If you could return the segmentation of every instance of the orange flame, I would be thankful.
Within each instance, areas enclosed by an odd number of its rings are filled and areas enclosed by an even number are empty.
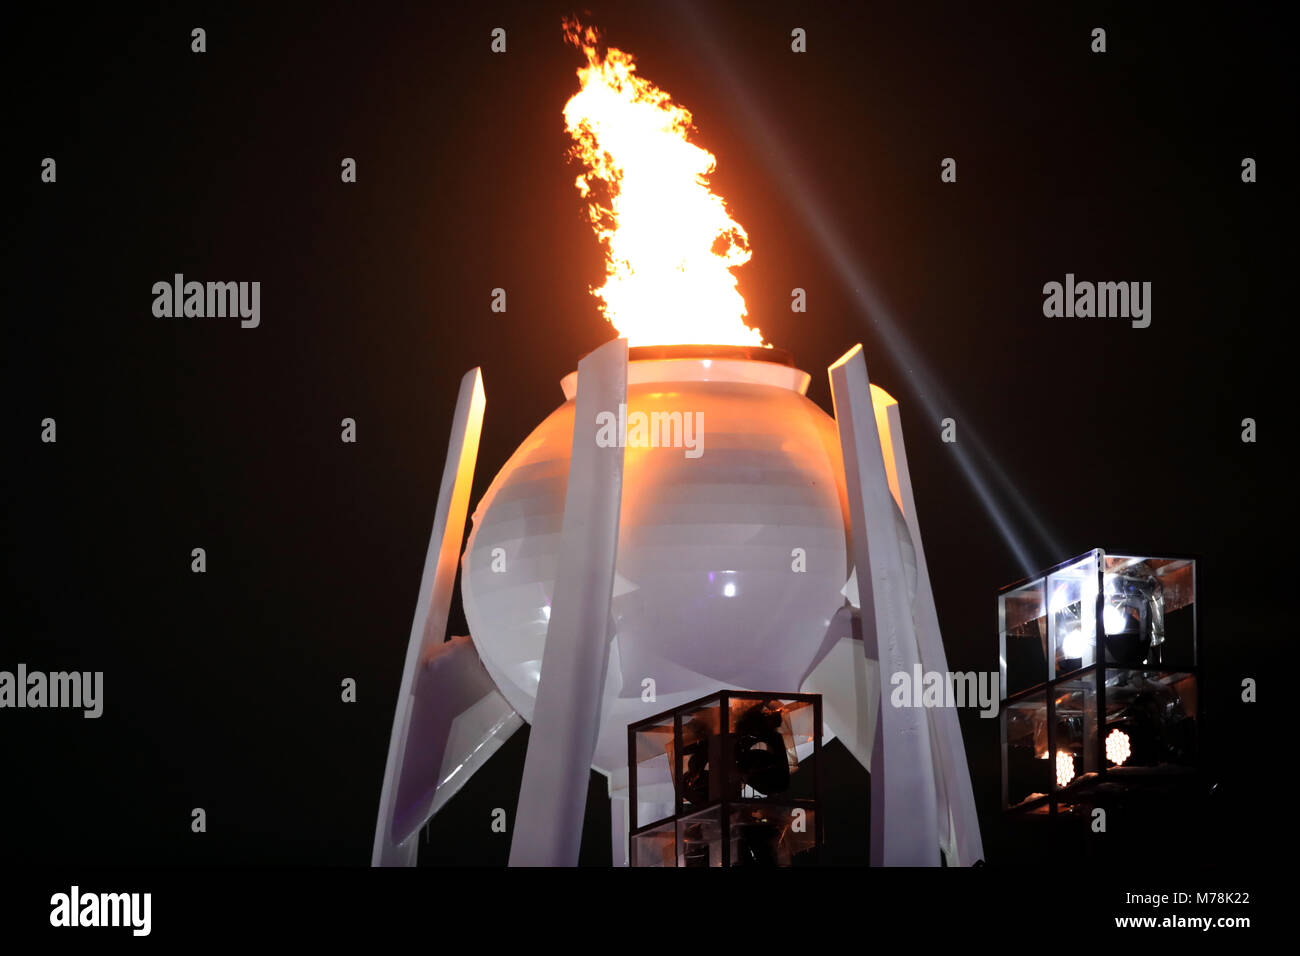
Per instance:
[[[752,258],[745,230],[729,215],[724,200],[710,191],[707,180],[717,164],[712,153],[688,141],[692,115],[649,81],[637,75],[633,57],[612,47],[599,56],[596,31],[565,19],[565,39],[586,54],[587,65],[577,71],[581,88],[563,107],[567,131],[576,142],[571,155],[586,167],[575,183],[587,203],[590,222],[606,254],[606,282],[593,292],[605,317],[632,346],[674,344],[763,345],[762,332],[745,324],[747,309],[731,270]]]

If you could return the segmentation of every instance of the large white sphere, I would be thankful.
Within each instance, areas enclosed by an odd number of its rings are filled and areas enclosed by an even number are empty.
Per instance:
[[[612,614],[616,628],[606,693],[614,698],[603,714],[594,767],[618,775],[627,768],[626,725],[720,688],[796,691],[816,660],[831,616],[844,602],[847,512],[839,443],[833,419],[805,397],[808,374],[777,363],[751,359],[641,359],[629,363],[628,411],[702,413],[702,454],[691,458],[683,447],[627,447]],[[507,461],[477,507],[463,560],[462,593],[471,635],[485,666],[511,705],[531,723],[546,636],[562,523],[574,416],[573,375],[563,382],[569,400],[550,414]],[[656,700],[642,701],[644,680],[654,680]]]

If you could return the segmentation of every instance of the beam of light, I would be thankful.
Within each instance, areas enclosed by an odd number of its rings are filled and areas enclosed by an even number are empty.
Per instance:
[[[776,177],[791,193],[808,226],[846,287],[852,290],[858,306],[900,368],[907,372],[913,392],[922,405],[925,419],[937,424],[945,417],[959,418],[956,405],[902,332],[891,311],[849,251],[849,243],[844,240],[775,135],[743,83],[738,80],[723,51],[713,39],[714,30],[701,23],[702,14],[694,5],[678,0],[682,19],[693,24],[696,42],[706,50],[716,65],[715,74],[721,76],[727,84],[732,102],[738,107],[760,147],[756,152],[766,158]],[[1020,491],[990,453],[968,421],[962,421],[962,440],[950,446],[960,471],[1027,577],[1045,562],[1032,560],[1030,550],[1015,525],[995,498],[976,459],[982,459],[987,473],[998,483],[1055,561],[1062,552],[1061,547]]]

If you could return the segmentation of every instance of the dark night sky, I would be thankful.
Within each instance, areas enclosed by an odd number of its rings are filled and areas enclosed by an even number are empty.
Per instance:
[[[34,15],[8,27],[4,377],[5,618],[0,666],[106,671],[106,716],[10,710],[1,715],[5,849],[17,860],[131,863],[367,863],[392,716],[460,374],[481,365],[489,401],[473,501],[524,436],[561,400],[558,379],[611,334],[586,290],[601,277],[601,258],[574,188],[560,108],[576,88],[577,54],[560,40],[561,5],[321,5],[307,12],[225,4]],[[749,234],[755,257],[738,275],[755,323],[814,377],[809,397],[830,409],[825,366],[861,340],[875,381],[899,398],[926,549],[952,670],[996,668],[996,591],[1025,573],[925,410],[927,399],[958,422],[959,442],[991,487],[1035,568],[1095,547],[1199,556],[1212,762],[1231,803],[1208,827],[1219,853],[1241,840],[1269,724],[1235,697],[1240,678],[1276,670],[1290,504],[1277,477],[1294,404],[1285,400],[1295,258],[1291,131],[1295,116],[1289,36],[1266,14],[1237,5],[1168,14],[1112,6],[895,4],[596,4],[585,18],[694,114],[699,142],[719,157],[712,184]],[[451,805],[430,834],[436,861],[504,863],[507,839],[489,832],[485,806],[513,806],[523,753],[521,737]],[[197,279],[262,281],[262,327],[246,331],[230,320],[155,320],[150,286],[179,272]],[[1151,281],[1153,325],[1136,331],[1120,320],[1044,319],[1041,286],[1070,272],[1082,279]],[[964,723],[991,860],[999,862],[997,721]],[[833,262],[826,235],[888,308],[874,313]],[[909,367],[886,340],[885,324],[898,328],[920,360]],[[1109,53],[1088,52],[1091,27],[1107,27]],[[190,808],[209,812],[207,836],[189,833]],[[1240,182],[1241,157],[1258,158],[1260,182]],[[341,678],[358,680],[359,703],[339,703]],[[358,420],[358,444],[339,442],[341,417]],[[488,52],[494,26],[508,29],[508,54]],[[38,181],[43,156],[57,158],[58,184]],[[339,183],[343,156],[358,159],[358,183]],[[58,444],[39,443],[39,422],[57,418]],[[209,572],[190,574],[190,550],[206,547]],[[958,159],[958,183],[939,182],[942,157]],[[207,29],[208,53],[189,52],[191,27]],[[808,30],[809,53],[790,53],[792,27]],[[808,290],[807,314],[788,311],[793,286]],[[1245,416],[1259,420],[1259,444],[1239,441]],[[508,313],[489,312],[492,288],[508,289]],[[865,791],[865,779],[846,770],[829,782]],[[593,802],[598,859],[606,826]]]

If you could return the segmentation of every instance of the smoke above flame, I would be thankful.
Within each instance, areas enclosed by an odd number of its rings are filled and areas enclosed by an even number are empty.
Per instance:
[[[587,65],[577,70],[581,90],[570,98],[563,110],[567,131],[575,142],[571,155],[585,167],[574,183],[588,204],[590,222],[605,251],[606,282],[593,291],[606,318],[631,346],[678,344],[763,345],[762,332],[746,325],[747,308],[732,270],[752,258],[748,238],[742,226],[729,215],[724,200],[709,189],[708,178],[717,165],[714,155],[689,141],[691,112],[673,102],[670,95],[637,74],[633,57],[612,47],[599,55],[597,32],[566,18],[564,25],[565,39],[585,54]]]

